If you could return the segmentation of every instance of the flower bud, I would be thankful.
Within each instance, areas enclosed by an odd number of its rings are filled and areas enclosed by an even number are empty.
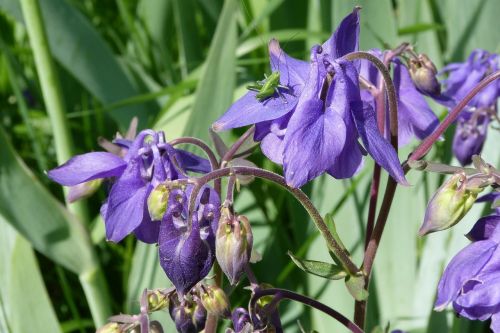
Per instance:
[[[169,188],[163,183],[161,183],[152,190],[147,200],[148,211],[152,221],[161,221],[166,211],[168,201],[170,192]]]
[[[232,215],[228,208],[223,208],[216,235],[216,257],[222,270],[226,275],[230,281],[231,285],[235,285],[239,280],[245,269],[250,259],[253,242],[253,236],[250,224],[247,218],[241,215]]]
[[[206,320],[206,311],[200,301],[190,300],[183,299],[181,303],[175,295],[170,299],[169,306],[169,311],[170,315],[176,326],[178,332],[183,333],[187,333],[200,332],[204,328]]]
[[[217,286],[214,285],[210,286],[202,286],[201,295],[201,301],[207,312],[214,315],[218,317],[228,317],[230,314],[230,310],[229,301],[226,295],[222,289]]]
[[[153,312],[158,311],[167,307],[169,303],[169,301],[168,296],[162,293],[158,290],[154,290],[149,290],[147,294],[148,308],[147,306],[148,312]]]
[[[78,200],[86,198],[90,196],[97,191],[102,183],[102,179],[96,179],[85,182],[69,187],[69,190],[67,198],[68,202],[72,203]]]
[[[429,202],[425,213],[424,222],[419,231],[420,236],[437,231],[445,230],[453,226],[461,220],[470,209],[475,201],[481,189],[473,188],[467,188],[467,179],[464,173],[456,173],[441,186],[433,196]]]
[[[123,332],[121,328],[121,325],[115,322],[110,322],[99,328],[96,332],[97,333],[119,333]]]
[[[161,323],[155,320],[150,322],[150,328],[149,332],[152,333],[164,333],[163,327],[162,327]]]
[[[440,95],[440,85],[436,78],[437,70],[435,66],[426,54],[419,54],[417,59],[411,59],[409,63],[409,69],[410,75],[416,87],[422,92],[426,94],[433,95]]]

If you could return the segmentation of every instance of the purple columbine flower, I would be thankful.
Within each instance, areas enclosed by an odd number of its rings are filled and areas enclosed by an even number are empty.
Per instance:
[[[496,333],[500,333],[500,232],[500,215],[491,215],[479,219],[467,237],[474,241],[459,252],[451,261],[445,270],[438,286],[438,294],[434,310],[441,311],[451,302],[457,314],[472,320],[486,320],[491,318],[491,329]]]
[[[469,111],[462,111],[457,119],[457,123],[452,148],[453,152],[455,156],[463,167],[464,166],[472,163],[472,155],[480,155],[485,141],[490,120],[491,115],[487,111],[480,109],[481,110]]]
[[[465,63],[452,63],[446,66],[440,71],[440,75],[447,75],[446,79],[440,81],[445,85],[445,89],[442,95],[455,99],[455,101],[459,101],[465,97],[483,78],[499,69],[500,56],[481,49],[473,50]],[[500,92],[500,84],[496,82],[489,85],[475,96],[469,104],[470,107],[479,108],[487,108],[495,104]]]
[[[158,237],[159,223],[153,223],[149,215],[146,203],[147,198],[152,189],[160,183],[169,180],[181,179],[186,177],[186,171],[203,172],[210,172],[210,166],[208,161],[193,154],[179,149],[175,149],[165,141],[164,133],[151,130],[142,130],[133,141],[123,140],[117,142],[126,148],[127,152],[123,158],[109,152],[93,152],[75,156],[64,164],[48,172],[48,176],[53,180],[64,186],[72,186],[95,179],[110,178],[113,182],[107,200],[100,209],[106,225],[106,236],[109,241],[118,242],[133,231],[139,240],[149,243],[157,243]]]
[[[421,140],[431,134],[438,125],[439,121],[414,83],[407,68],[399,58],[391,60],[394,67],[394,84],[396,91],[398,102],[398,142],[399,146],[403,146],[409,143],[412,138],[415,137]],[[362,60],[360,70],[360,76],[367,80],[371,84],[377,88],[381,76],[376,67],[370,62]],[[362,100],[375,108],[375,98],[369,91],[363,90],[361,94]],[[368,51],[382,61],[385,55],[378,49],[372,49]],[[387,137],[388,131],[388,125],[385,126]]]
[[[497,100],[500,95],[500,83],[493,82],[476,95],[468,104],[468,108],[461,113],[457,121],[457,126],[453,142],[453,150],[454,154],[462,165],[466,165],[472,163],[472,155],[480,154],[487,134],[487,130],[491,119],[496,114],[496,104]],[[467,61],[463,63],[452,63],[445,67],[440,73],[447,74],[447,78],[442,81],[446,88],[442,95],[448,98],[454,100],[455,104],[462,99],[486,76],[499,69],[500,56],[496,54],[492,54],[484,50],[476,49],[470,55]]]
[[[187,187],[187,192],[179,189],[174,190],[170,193],[167,211],[161,223],[159,238],[159,252],[160,264],[180,295],[186,294],[191,288],[208,274],[213,264],[215,257],[215,236],[220,216],[220,199],[213,189],[206,187],[198,198],[191,223],[187,220],[188,210],[187,205],[191,187]]]
[[[255,141],[261,141],[262,152],[274,162],[283,165],[285,178],[290,187],[299,187],[326,172],[336,178],[350,178],[361,168],[364,149],[358,145],[358,137],[362,140],[366,151],[399,182],[406,183],[396,152],[378,131],[373,110],[370,106],[362,103],[359,92],[358,73],[353,63],[342,59],[343,56],[358,49],[359,23],[359,8],[355,8],[341,23],[331,38],[321,46],[317,45],[312,48],[309,63],[291,58],[282,51],[276,41],[271,41],[270,46],[271,67],[276,70],[275,63],[279,63],[278,71],[282,73],[280,82],[283,88],[264,100],[256,98],[255,92],[250,92],[234,104],[213,126],[215,130],[222,130],[256,123]],[[286,92],[292,95],[287,97]]]

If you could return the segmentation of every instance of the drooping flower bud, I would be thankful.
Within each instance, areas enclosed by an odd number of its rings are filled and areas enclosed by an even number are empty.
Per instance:
[[[169,303],[169,299],[168,296],[157,289],[153,290],[148,290],[147,295],[147,300],[148,304],[147,306],[148,312],[153,312],[158,311],[167,307]]]
[[[69,190],[67,198],[68,202],[72,203],[78,200],[86,198],[90,196],[97,191],[102,183],[102,179],[96,179],[85,182],[69,187]]]
[[[219,217],[220,200],[217,193],[207,186],[200,196],[199,202],[190,221],[188,221],[187,196],[183,193],[183,199],[179,202],[173,190],[169,198],[168,209],[161,223],[159,235],[159,252],[160,264],[168,277],[181,295],[186,293],[209,273],[215,258],[215,234]]]
[[[178,332],[183,333],[187,333],[200,332],[204,328],[206,320],[206,311],[200,301],[183,299],[181,302],[175,294],[170,300],[169,305],[169,313],[176,326]]]
[[[231,285],[235,285],[239,280],[245,269],[250,259],[253,242],[253,236],[250,224],[247,218],[241,215],[233,215],[228,208],[222,208],[221,217],[217,231],[216,238],[216,258],[222,270],[226,275],[230,281]]]
[[[447,229],[458,223],[470,209],[475,201],[481,189],[467,187],[467,179],[464,173],[456,173],[441,186],[433,196],[429,202],[425,213],[424,222],[419,231],[422,236],[433,232]]]
[[[150,333],[164,333],[163,327],[162,327],[161,323],[155,320],[150,322]]]
[[[228,317],[230,314],[230,308],[229,301],[226,295],[220,287],[213,285],[209,286],[202,286],[200,291],[201,295],[201,301],[207,312],[214,315],[218,317]]]
[[[410,75],[416,87],[422,92],[429,95],[440,95],[440,85],[436,77],[437,71],[436,67],[426,54],[419,54],[417,59],[411,59],[409,63],[409,69]]]

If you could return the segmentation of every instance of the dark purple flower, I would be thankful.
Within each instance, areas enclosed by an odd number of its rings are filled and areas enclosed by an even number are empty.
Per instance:
[[[421,140],[433,132],[439,123],[438,119],[429,106],[422,95],[417,89],[406,66],[398,59],[394,59],[392,62],[394,69],[394,84],[398,100],[398,140],[399,146],[403,146],[409,143],[413,136]],[[376,88],[381,77],[375,66],[370,62],[362,60],[359,74]],[[375,109],[375,101],[374,97],[370,92],[365,90],[361,95],[364,102],[368,103]],[[383,54],[379,49],[374,49],[369,52],[383,61]],[[388,127],[386,124],[386,137]]]
[[[170,299],[169,310],[170,315],[176,326],[177,331],[180,333],[195,333],[203,330],[206,322],[207,313],[200,300],[198,297],[192,297],[195,299],[190,299],[178,298],[177,295],[173,295]]]
[[[213,189],[206,187],[197,200],[197,205],[191,223],[187,220],[187,205],[190,189],[186,192],[179,189],[173,190],[170,194],[167,211],[161,223],[159,235],[159,252],[160,264],[168,277],[176,288],[178,293],[182,296],[209,273],[215,258],[215,234],[220,216],[220,199]]]
[[[109,241],[118,242],[131,232],[135,233],[139,240],[149,243],[156,243],[158,238],[159,223],[153,223],[150,219],[146,203],[147,198],[152,189],[163,181],[186,178],[186,171],[205,172],[211,171],[208,161],[185,151],[174,148],[165,142],[164,133],[151,130],[144,130],[132,141],[124,140],[120,142],[128,151],[122,158],[108,152],[94,152],[75,156],[64,164],[48,172],[48,176],[53,180],[65,186],[72,186],[96,179],[107,178],[114,178],[106,203],[100,209],[106,225],[106,236]]]
[[[357,71],[353,63],[346,61],[340,57],[358,49],[359,22],[359,8],[355,8],[341,23],[331,38],[321,46],[317,45],[311,48],[310,64],[286,56],[281,50],[277,50],[277,43],[271,41],[270,53],[272,65],[277,54],[283,55],[284,65],[279,68],[281,73],[285,72],[294,74],[285,75],[291,82],[281,80],[281,84],[288,87],[285,91],[292,92],[293,98],[277,93],[264,100],[259,100],[249,93],[235,103],[233,107],[213,125],[216,130],[227,129],[256,123],[255,141],[261,141],[262,152],[275,163],[283,164],[286,182],[292,187],[299,187],[326,172],[336,178],[350,178],[361,168],[363,149],[359,146],[358,137],[362,140],[366,151],[399,182],[406,183],[396,152],[377,130],[374,112],[369,105],[363,105],[360,97]]]
[[[438,286],[438,293],[435,308],[438,311],[442,310],[451,302],[455,310],[461,316],[474,320],[483,320],[492,319],[491,328],[496,333],[500,332],[500,215],[490,215],[479,220],[467,236],[474,241],[458,253],[451,261],[445,270]]]
[[[481,110],[469,111],[466,110],[462,111],[457,119],[456,131],[454,136],[452,149],[455,156],[461,164],[463,166],[472,163],[472,155],[480,155],[484,143],[486,139],[487,131],[490,121],[490,114]]]
[[[448,75],[442,82],[445,86],[443,95],[458,101],[462,100],[484,77],[499,69],[500,56],[496,54],[492,54],[485,50],[475,49],[470,55],[466,62],[462,63],[452,63],[443,68],[439,73]],[[497,81],[489,85],[474,97],[469,104],[470,107],[479,108],[488,108],[494,104],[500,94],[500,85]]]

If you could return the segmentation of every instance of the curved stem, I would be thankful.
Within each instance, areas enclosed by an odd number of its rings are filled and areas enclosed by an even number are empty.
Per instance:
[[[276,304],[282,299],[287,299],[299,302],[323,312],[336,320],[354,333],[363,333],[362,329],[340,313],[326,305],[318,301],[297,293],[288,290],[275,288],[268,289],[260,289],[255,292],[250,301],[250,308],[252,321],[258,322],[255,312],[255,308],[259,298],[266,296],[274,295],[278,300]]]
[[[189,144],[194,145],[198,147],[204,151],[208,158],[212,169],[212,171],[219,168],[219,164],[216,156],[212,149],[203,141],[197,138],[191,137],[183,137],[172,140],[168,143],[173,146],[180,144]],[[218,179],[214,185],[214,189],[218,194],[220,198],[221,192],[221,183]]]
[[[385,83],[386,88],[387,92],[389,105],[389,109],[390,131],[391,143],[395,148],[397,153],[398,141],[397,135],[398,133],[398,123],[397,102],[397,98],[395,88],[389,71],[382,61],[375,56],[367,52],[353,52],[346,55],[343,58],[350,61],[358,59],[362,59],[367,60],[373,63],[377,68],[381,74]]]
[[[204,151],[208,158],[210,162],[212,170],[218,169],[219,165],[217,158],[215,154],[212,150],[206,143],[201,140],[197,138],[191,137],[182,137],[169,141],[170,146],[175,146],[181,144],[189,144],[194,145],[198,147]]]
[[[222,158],[221,162],[221,166],[225,166],[227,162],[229,162],[234,156],[237,152],[238,150],[245,142],[255,131],[255,125],[253,125],[236,141],[224,155]]]
[[[416,148],[410,156],[409,155],[408,161],[413,161],[421,159],[428,152],[432,146],[446,130],[456,119],[460,113],[467,105],[481,90],[494,81],[500,78],[500,70],[491,74],[486,77],[469,92],[455,107],[448,115],[438,127],[435,131],[422,141],[420,145]],[[405,170],[408,169],[407,162],[404,162]]]
[[[289,187],[286,183],[285,179],[281,176],[272,172],[258,168],[238,166],[216,170],[195,180],[195,185],[190,195],[188,221],[191,221],[196,198],[203,185],[213,180],[228,176],[232,174],[251,175],[260,178],[266,179],[275,183],[284,188],[294,196],[303,206],[309,214],[318,229],[326,241],[328,249],[337,257],[349,274],[354,275],[359,271],[358,267],[353,263],[349,256],[335,240],[329,231],[327,226],[316,208],[304,192],[299,189]]]

